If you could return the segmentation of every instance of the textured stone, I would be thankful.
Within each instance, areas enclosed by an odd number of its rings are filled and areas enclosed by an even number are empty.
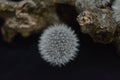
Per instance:
[[[79,14],[78,18],[77,16],[77,21],[79,22],[80,26],[82,32],[88,34],[92,37],[95,42],[104,43],[104,44],[111,43],[113,40],[116,29],[116,24],[114,20],[113,20],[111,16],[112,16],[112,12],[109,10],[93,9],[95,10],[86,10]]]
[[[55,6],[53,2],[46,0],[23,0],[19,1],[9,0],[1,0],[0,3],[0,18],[4,20],[4,24],[1,26],[1,30],[4,40],[8,41],[6,42],[11,42],[14,38],[17,33],[22,35],[23,37],[27,37],[31,35],[31,34],[38,33],[39,33],[50,24],[57,23],[61,22],[60,21],[55,11]]]

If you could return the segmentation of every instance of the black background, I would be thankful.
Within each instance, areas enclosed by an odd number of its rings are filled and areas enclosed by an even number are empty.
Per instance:
[[[66,5],[60,5],[62,4],[58,5],[56,10],[58,14],[59,17],[67,24],[73,28],[76,32],[80,41],[80,46],[77,48],[79,49],[78,56],[74,59],[76,60],[72,61],[65,66],[61,67],[55,67],[51,66],[43,60],[41,58],[38,49],[38,42],[40,34],[36,35],[32,35],[31,37],[27,38],[22,38],[20,35],[16,36],[15,40],[10,44],[7,43],[3,41],[1,33],[0,36],[0,80],[68,80],[77,80],[75,79],[84,80],[120,80],[120,57],[117,55],[116,50],[113,44],[103,45],[105,44],[94,43],[90,37],[86,35],[81,33],[80,30],[78,23],[76,22],[76,18],[77,14],[74,8],[75,7],[73,7]]]

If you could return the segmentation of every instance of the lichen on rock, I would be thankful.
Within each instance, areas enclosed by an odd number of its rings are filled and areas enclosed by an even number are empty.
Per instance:
[[[100,7],[96,6],[99,4],[96,2],[101,2],[101,3],[105,1],[101,0],[98,0],[99,1],[95,2],[96,0],[92,0],[90,3],[90,0],[76,0],[76,7],[78,11],[79,15],[78,14],[77,20],[80,26],[82,32],[87,34],[92,37],[92,39],[96,42],[102,43],[105,44],[111,43],[114,39],[114,37],[116,30],[116,24],[112,17],[112,11],[108,5],[106,4],[107,5],[102,5],[105,7]],[[108,0],[104,0],[109,3],[110,1]],[[78,3],[81,4],[83,5],[78,5]]]
[[[49,1],[47,0],[21,0],[17,1],[11,0],[1,0],[0,3],[0,18],[4,19],[4,23],[1,27],[1,31],[4,39],[5,40],[8,42],[11,42],[14,38],[16,34],[20,34],[24,37],[27,37],[31,35],[32,34],[40,32],[45,28],[46,28],[47,25],[52,24],[57,22],[59,23],[60,21],[55,11],[54,3],[49,3]]]
[[[77,16],[78,23],[79,21],[80,27],[82,32],[87,34],[91,36],[95,42],[104,43],[104,44],[111,43],[113,41],[115,32],[116,30],[116,26],[115,22],[112,18],[111,16],[112,16],[111,10],[110,12],[108,9],[108,12],[97,9],[93,9],[95,10],[86,10],[79,14],[78,18]]]

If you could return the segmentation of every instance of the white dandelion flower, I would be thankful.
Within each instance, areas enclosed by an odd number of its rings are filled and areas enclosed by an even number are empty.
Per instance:
[[[77,52],[75,51],[78,51],[77,47],[79,46],[78,41],[78,39],[76,35],[72,29],[70,28],[68,28],[68,26],[64,24],[54,24],[56,25],[49,26],[49,28],[45,30],[41,37],[40,38],[38,46],[39,48],[40,53],[43,59],[48,62],[54,66],[58,65],[59,66],[65,65],[67,63],[71,60],[73,60],[76,56]]]

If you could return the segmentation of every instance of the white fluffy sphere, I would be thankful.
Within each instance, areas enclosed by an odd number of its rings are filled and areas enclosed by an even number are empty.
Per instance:
[[[49,26],[49,28],[45,30],[40,38],[38,46],[39,48],[40,53],[43,59],[48,62],[54,66],[58,65],[59,66],[65,65],[65,64],[69,62],[69,61],[74,59],[77,53],[76,51],[78,51],[77,47],[79,46],[78,41],[78,39],[76,35],[73,30],[70,29],[72,28],[68,28],[68,26],[64,24],[57,24]]]

